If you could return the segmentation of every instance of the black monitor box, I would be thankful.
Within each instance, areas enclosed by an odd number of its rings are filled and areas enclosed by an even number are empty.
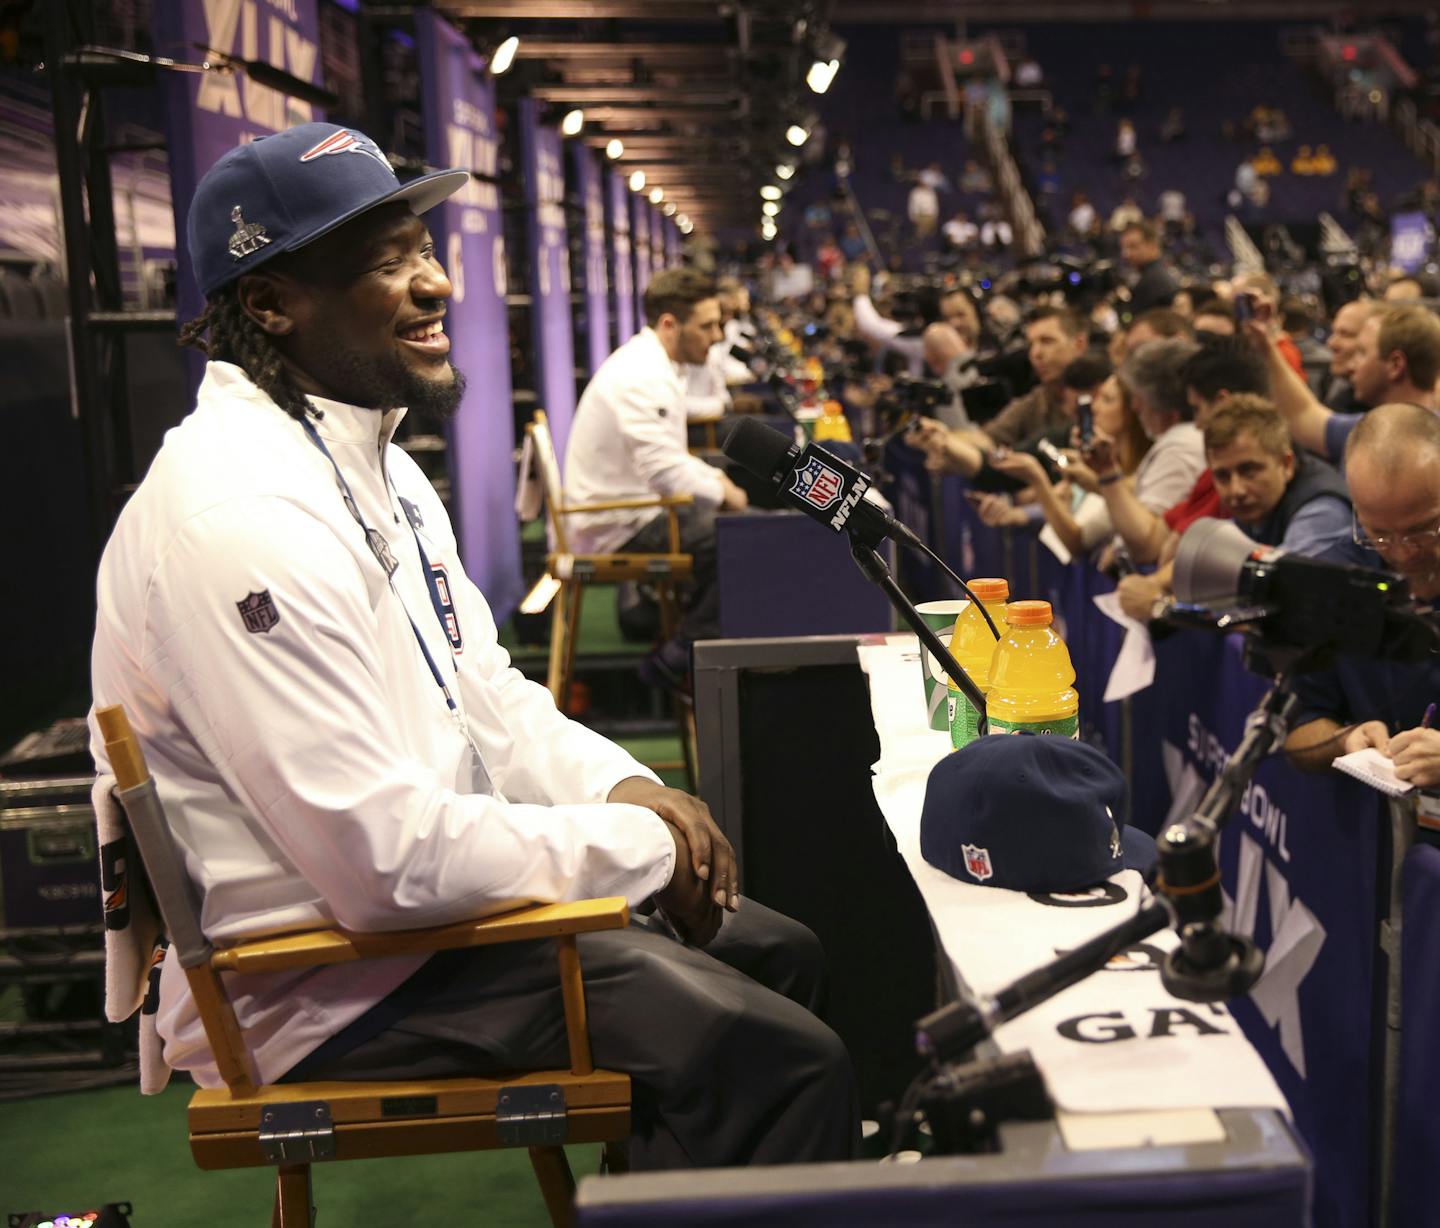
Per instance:
[[[701,796],[738,852],[744,894],[811,927],[825,948],[830,976],[828,1021],[846,1043],[855,1063],[866,1115],[884,1101],[897,1101],[921,1064],[914,1051],[913,1023],[936,1006],[935,945],[927,911],[873,796],[871,765],[880,757],[866,681],[858,665],[855,636],[809,637],[702,641],[695,646],[695,704]]]

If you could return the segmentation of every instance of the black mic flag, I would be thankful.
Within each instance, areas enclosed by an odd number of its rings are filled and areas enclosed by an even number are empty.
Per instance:
[[[924,548],[910,529],[890,516],[883,508],[865,497],[872,485],[871,479],[828,451],[811,442],[802,449],[782,433],[754,419],[741,418],[722,447],[728,458],[775,488],[784,500],[835,532],[847,531],[872,544],[890,537],[919,549]]]

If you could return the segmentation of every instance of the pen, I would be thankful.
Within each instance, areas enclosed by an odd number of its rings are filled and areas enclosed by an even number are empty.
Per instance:
[[[1437,711],[1437,703],[1431,702],[1427,707],[1422,720],[1421,727],[1427,729],[1431,727]]]

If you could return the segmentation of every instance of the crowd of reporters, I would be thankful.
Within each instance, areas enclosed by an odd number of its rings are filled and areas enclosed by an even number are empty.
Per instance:
[[[1116,579],[1124,612],[1143,623],[1163,616],[1171,600],[1174,556],[1185,530],[1203,518],[1231,519],[1262,548],[1398,572],[1422,604],[1440,597],[1440,326],[1428,276],[1356,269],[1343,297],[1289,295],[1267,272],[1251,270],[1224,277],[1177,274],[1161,254],[1162,231],[1140,219],[1120,237],[1125,272],[1106,279],[1061,263],[1026,264],[991,279],[969,269],[919,279],[871,273],[862,260],[833,265],[820,286],[760,308],[761,326],[788,328],[824,366],[829,385],[867,437],[902,438],[935,474],[960,474],[983,523],[1013,533],[1036,533],[1063,562],[1098,568]],[[1429,730],[1422,714],[1440,692],[1440,668],[1345,661],[1302,680],[1301,709],[1287,749],[1301,766],[1321,769],[1342,753],[1373,745],[1394,756],[1398,776],[1420,785],[1440,785],[1440,732]]]

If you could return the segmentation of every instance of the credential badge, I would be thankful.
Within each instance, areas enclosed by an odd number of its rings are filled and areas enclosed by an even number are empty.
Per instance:
[[[236,228],[227,245],[232,258],[238,260],[257,251],[261,247],[271,243],[264,226],[257,223],[245,223],[241,208],[238,204],[231,211],[230,217]]]

